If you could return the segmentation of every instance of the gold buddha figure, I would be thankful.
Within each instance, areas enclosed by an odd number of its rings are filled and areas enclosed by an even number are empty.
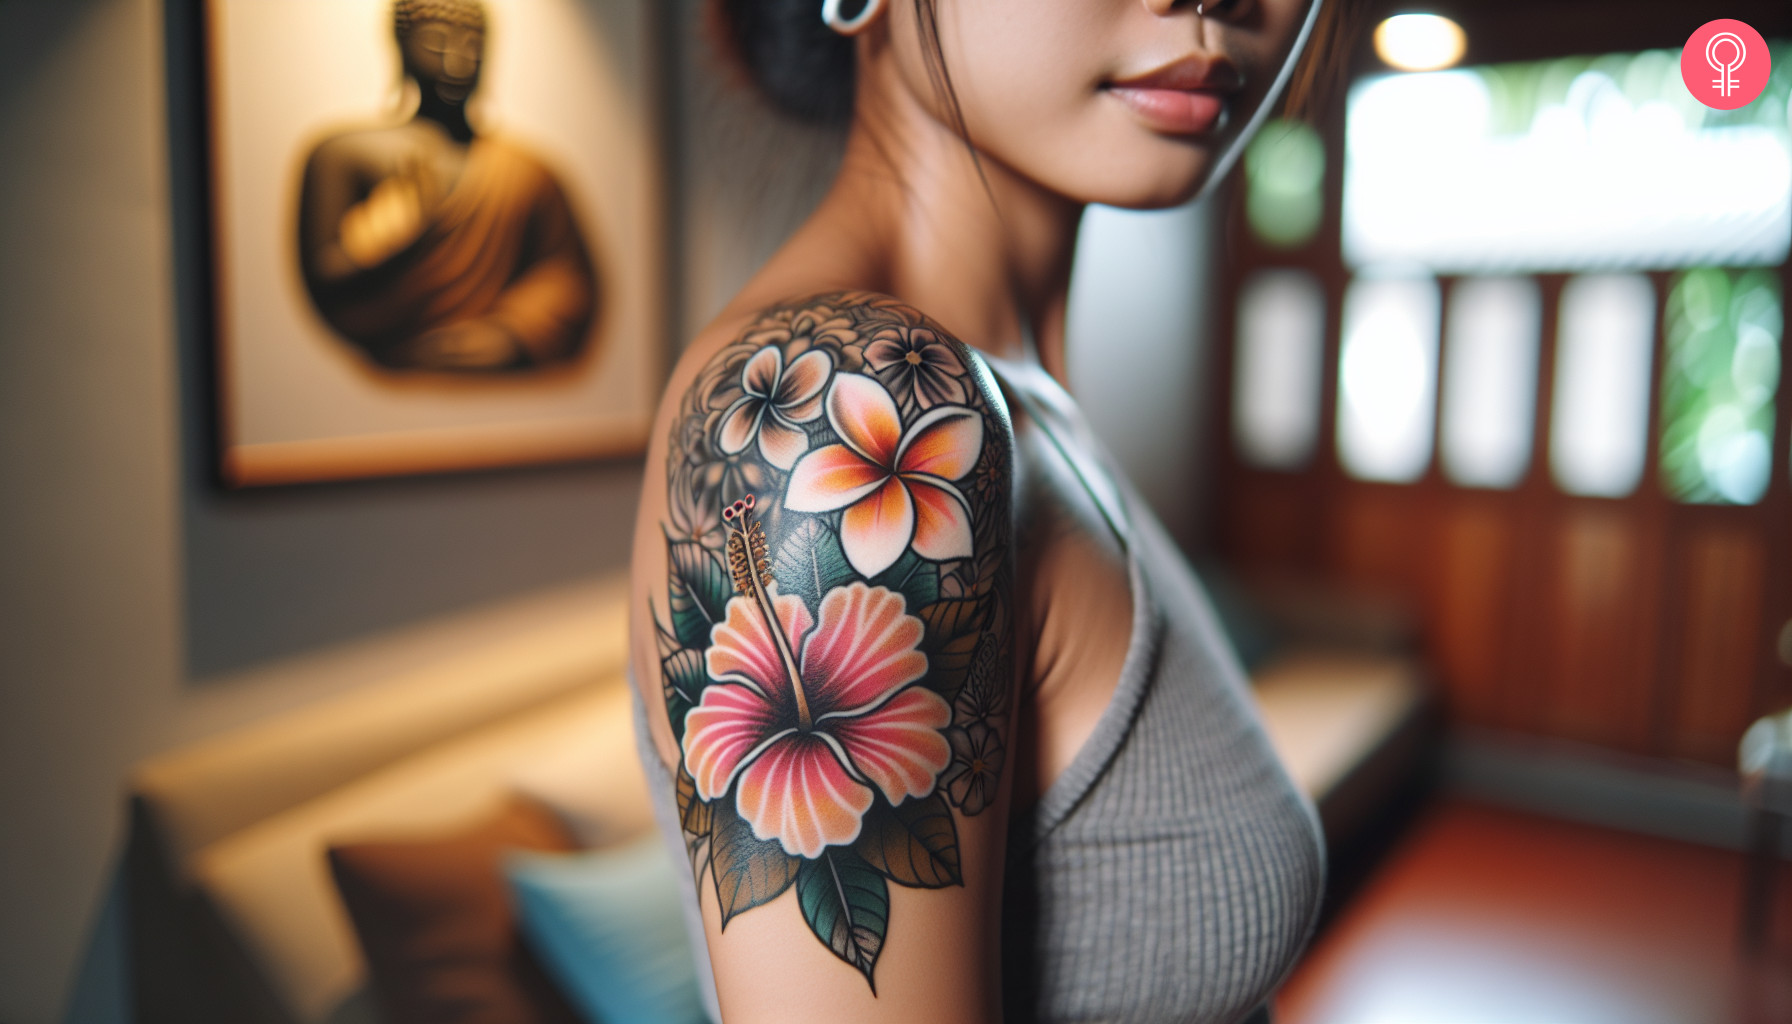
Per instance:
[[[600,296],[594,264],[567,198],[554,174],[537,158],[512,142],[475,132],[467,117],[467,104],[480,83],[487,18],[479,0],[394,0],[393,23],[404,75],[418,94],[416,113],[406,122],[343,131],[320,142],[306,158],[298,222],[300,265],[307,290],[324,320],[382,369],[513,373],[569,361],[586,347]]]

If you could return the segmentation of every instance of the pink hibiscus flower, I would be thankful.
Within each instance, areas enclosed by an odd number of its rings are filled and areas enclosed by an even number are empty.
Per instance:
[[[983,449],[983,424],[976,411],[961,405],[937,405],[919,415],[905,432],[894,398],[876,379],[859,374],[839,374],[827,394],[826,410],[830,423],[845,443],[828,445],[807,454],[794,465],[783,504],[790,511],[817,513],[845,508],[840,530],[843,549],[854,570],[869,578],[888,569],[911,545],[920,556],[934,560],[965,558],[972,554],[972,532],[967,498],[951,483],[970,473]]]
[[[788,854],[814,859],[825,847],[855,842],[876,787],[891,804],[931,793],[953,755],[944,734],[952,712],[939,694],[912,684],[926,673],[927,659],[917,648],[924,634],[921,621],[907,614],[904,597],[885,588],[856,583],[829,592],[821,601],[818,625],[799,596],[775,596],[776,613],[799,667],[800,687],[793,687],[782,653],[754,599],[731,598],[706,654],[708,672],[715,681],[686,715],[683,751],[699,797],[718,800],[738,781],[735,807],[760,840],[777,840]]]
[[[743,367],[741,385],[744,395],[732,404],[722,418],[718,439],[719,446],[728,456],[740,453],[756,438],[765,460],[787,472],[808,447],[808,438],[801,424],[815,419],[821,414],[821,394],[833,366],[829,353],[813,349],[785,366],[780,348],[770,344],[754,354]]]

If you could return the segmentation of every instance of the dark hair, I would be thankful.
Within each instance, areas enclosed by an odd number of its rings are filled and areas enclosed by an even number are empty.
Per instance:
[[[780,110],[807,122],[844,126],[854,110],[854,41],[835,32],[822,21],[820,0],[716,0],[713,7],[725,51],[734,58],[755,86]]]
[[[820,0],[714,0],[713,8],[724,47],[759,90],[779,109],[804,121],[839,126],[851,120],[854,94],[854,41],[836,33],[822,22]],[[1282,103],[1298,116],[1339,80],[1346,60],[1354,18],[1345,9],[1357,6],[1356,0],[1318,0],[1323,4],[1309,42],[1297,65]],[[938,34],[937,0],[916,0],[922,46],[934,86],[940,92],[961,136],[965,134],[962,115],[953,90]],[[845,0],[843,13],[849,16],[859,11],[864,0]]]
[[[1287,117],[1314,121],[1323,115],[1322,104],[1342,87],[1361,32],[1363,0],[1319,0],[1322,5],[1305,47],[1294,69],[1280,102],[1281,108]]]

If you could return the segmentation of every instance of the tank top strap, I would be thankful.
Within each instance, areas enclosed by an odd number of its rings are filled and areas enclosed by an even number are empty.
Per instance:
[[[1035,422],[1087,492],[1124,550],[1132,548],[1132,526],[1122,489],[1117,484],[1105,456],[1105,449],[1071,397],[1052,376],[1036,364],[1017,362],[974,351],[972,355],[984,363],[1001,388]]]

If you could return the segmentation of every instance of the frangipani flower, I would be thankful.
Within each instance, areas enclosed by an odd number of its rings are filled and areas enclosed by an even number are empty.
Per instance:
[[[966,398],[964,381],[965,368],[958,356],[932,329],[892,324],[878,330],[865,348],[865,359],[880,380],[909,408],[927,409],[939,404],[964,402]]]
[[[994,799],[1004,760],[1004,751],[999,733],[984,721],[974,721],[964,728],[951,730],[950,743],[953,753],[951,772],[945,782],[950,799],[967,815],[979,814]]]
[[[780,348],[770,344],[755,353],[742,369],[741,388],[744,393],[724,414],[719,430],[718,445],[728,456],[740,453],[757,437],[761,454],[773,465],[787,472],[808,447],[808,438],[801,424],[816,419],[821,413],[821,395],[832,369],[832,359],[825,351],[813,350],[795,359],[786,368]]]
[[[972,529],[967,499],[951,482],[968,474],[983,450],[983,423],[976,412],[962,405],[938,405],[921,414],[905,431],[893,397],[875,378],[841,373],[827,393],[826,408],[830,423],[845,443],[825,446],[802,457],[791,472],[783,504],[787,510],[814,513],[844,508],[840,539],[850,565],[863,576],[873,577],[887,569],[911,546],[923,557],[934,560],[963,558],[972,555]]]
[[[800,597],[785,594],[772,599],[801,676],[801,694],[794,690],[779,649],[759,605],[750,597],[735,597],[726,605],[724,621],[714,625],[705,664],[716,681],[686,715],[682,749],[698,795],[707,801],[722,798],[737,781],[736,808],[758,839],[777,840],[788,854],[815,859],[825,847],[856,841],[875,786],[891,804],[931,793],[953,754],[943,732],[952,718],[949,706],[935,691],[912,685],[926,673],[928,659],[917,649],[924,635],[921,620],[907,614],[905,598],[890,590],[857,582],[829,592],[821,601],[817,624]]]
[[[829,352],[836,368],[856,373],[863,365],[859,333],[854,321],[833,304],[814,303],[798,307],[774,311],[759,320],[744,338],[750,344],[777,344],[790,359],[815,350]]]

